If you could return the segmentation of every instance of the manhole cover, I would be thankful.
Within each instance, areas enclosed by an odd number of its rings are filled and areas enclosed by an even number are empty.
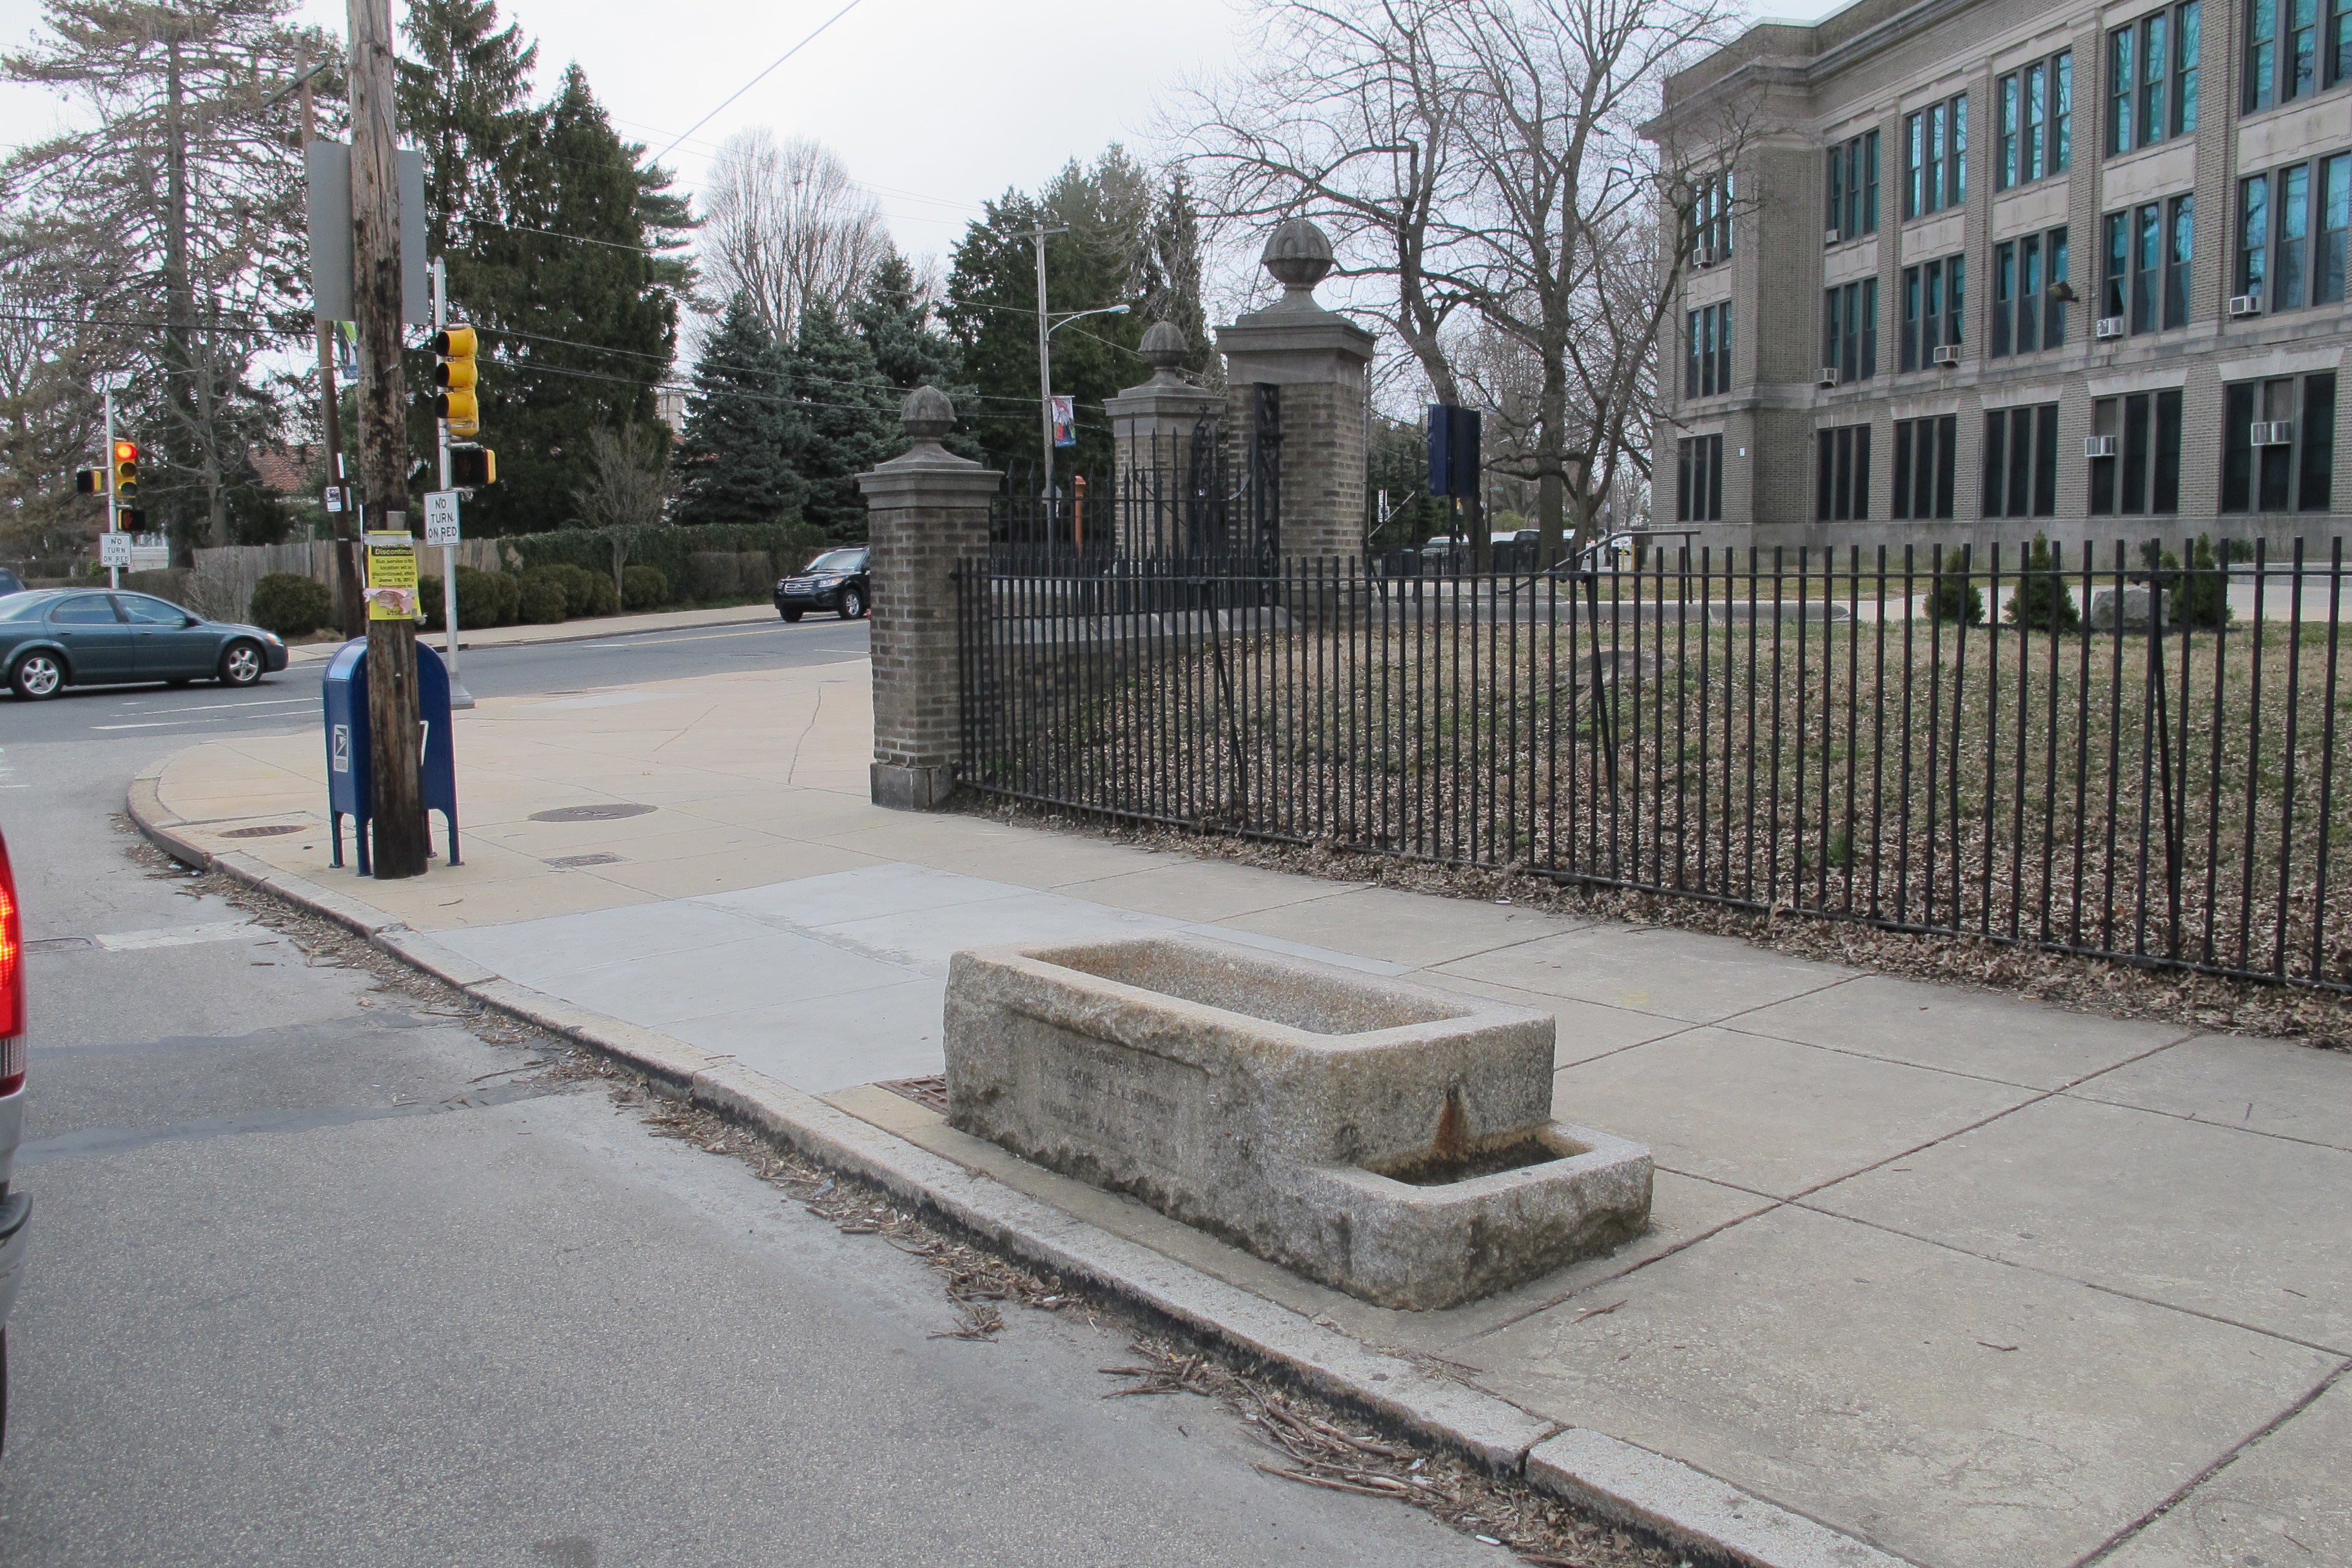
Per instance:
[[[221,833],[218,837],[233,839],[254,839],[299,833],[305,830],[304,825],[268,825],[231,830]]]
[[[24,943],[25,950],[29,952],[60,952],[89,949],[96,945],[92,939],[81,936],[68,936],[47,939],[34,939]]]
[[[531,814],[530,820],[554,823],[573,823],[623,819],[652,812],[656,808],[648,805],[619,803],[607,805],[584,805],[552,809]]]
[[[600,852],[544,859],[543,863],[560,868],[572,868],[621,863],[624,858],[615,854]]]

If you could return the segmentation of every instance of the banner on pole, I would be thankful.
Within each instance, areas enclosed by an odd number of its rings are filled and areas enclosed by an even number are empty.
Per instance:
[[[1075,447],[1076,439],[1075,429],[1075,395],[1054,395],[1050,402],[1054,446],[1057,447]]]

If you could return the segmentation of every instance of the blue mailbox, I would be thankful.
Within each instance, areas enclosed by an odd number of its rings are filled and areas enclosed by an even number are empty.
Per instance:
[[[362,638],[348,642],[333,656],[322,681],[323,720],[327,753],[333,867],[343,866],[342,826],[345,816],[352,818],[359,874],[373,875],[368,824],[373,813],[370,731],[366,669],[367,643]],[[416,646],[419,710],[423,731],[423,800],[427,812],[437,808],[445,817],[451,866],[460,864],[449,684],[446,665],[435,650],[421,641]]]

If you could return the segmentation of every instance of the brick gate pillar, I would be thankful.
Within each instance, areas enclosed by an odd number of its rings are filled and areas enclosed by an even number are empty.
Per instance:
[[[961,561],[983,554],[989,542],[990,500],[999,489],[1002,474],[944,450],[939,441],[953,427],[955,414],[948,396],[928,385],[907,395],[900,423],[914,443],[909,451],[857,478],[868,506],[872,620],[870,635],[874,725],[870,790],[874,804],[899,810],[937,810],[952,796],[961,749],[958,601],[953,572]]]
[[[1236,458],[1246,462],[1254,432],[1261,440],[1279,431],[1279,554],[1287,557],[1357,557],[1363,548],[1367,370],[1375,342],[1373,332],[1316,303],[1312,290],[1334,265],[1328,237],[1307,218],[1292,218],[1276,226],[1265,246],[1261,263],[1286,288],[1282,300],[1216,331],[1217,346],[1226,360],[1228,435]]]
[[[1139,354],[1154,372],[1148,381],[1105,399],[1104,407],[1112,423],[1118,478],[1121,553],[1132,559],[1178,554],[1189,542],[1182,537],[1195,433],[1218,417],[1225,400],[1219,393],[1186,381],[1180,373],[1189,347],[1181,329],[1163,321],[1151,325],[1143,336]]]

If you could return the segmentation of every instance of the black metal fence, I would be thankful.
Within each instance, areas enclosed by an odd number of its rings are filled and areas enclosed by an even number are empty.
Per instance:
[[[1622,573],[1397,578],[1352,562],[1129,561],[1117,577],[1087,577],[1004,556],[970,562],[961,574],[963,781],[981,791],[1143,821],[1535,873],[1559,879],[2328,988],[2352,989],[2352,906],[2333,846],[2352,829],[2336,792],[2347,705],[2341,542],[2322,564],[2179,545],[2057,552],[1697,554]]]
[[[1130,563],[1182,560],[1245,563],[1262,574],[1275,571],[1279,528],[1279,489],[1266,437],[1261,433],[1238,445],[1226,439],[1221,423],[1206,420],[1183,437],[1165,434],[1120,443],[1114,473],[1060,476],[1050,494],[1023,493],[1025,486],[1013,485],[993,503],[991,559],[998,568],[1055,577],[1118,574]]]

